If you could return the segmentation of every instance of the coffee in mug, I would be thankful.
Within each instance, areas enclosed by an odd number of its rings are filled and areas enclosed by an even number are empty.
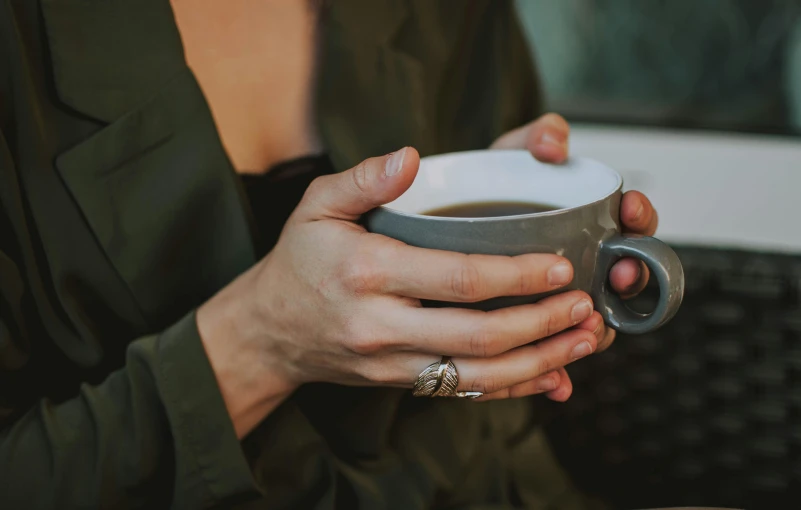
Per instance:
[[[487,202],[471,202],[442,207],[421,213],[428,216],[453,217],[493,217],[512,216],[550,211],[559,208],[553,205],[530,202],[498,201],[491,201]]]

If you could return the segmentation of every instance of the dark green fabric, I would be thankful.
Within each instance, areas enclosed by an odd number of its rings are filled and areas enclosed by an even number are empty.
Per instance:
[[[187,66],[168,0],[0,0],[0,427],[0,508],[196,508],[240,504],[257,508],[450,508],[567,507],[580,501],[531,422],[535,417],[527,400],[484,405],[412,399],[407,391],[312,385],[303,388],[272,414],[242,445],[237,441],[196,329],[193,309],[255,262],[252,213],[221,144],[205,99]],[[510,1],[460,2],[337,0],[329,4],[319,94],[319,121],[331,158],[340,170],[362,159],[412,143],[424,153],[485,147],[494,137],[537,114],[537,90]]]
[[[413,145],[423,155],[459,150],[486,148],[499,134],[532,120],[541,110],[539,89],[528,50],[511,1],[352,0],[329,2],[319,84],[319,123],[335,165],[341,169],[350,168],[366,157],[395,151],[401,145]]]

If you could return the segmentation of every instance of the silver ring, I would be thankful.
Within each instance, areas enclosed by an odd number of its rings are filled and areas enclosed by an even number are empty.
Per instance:
[[[419,397],[444,397],[477,398],[484,394],[480,392],[472,392],[456,391],[459,379],[457,369],[449,356],[443,356],[440,361],[433,363],[425,368],[419,375],[413,387],[413,395]]]

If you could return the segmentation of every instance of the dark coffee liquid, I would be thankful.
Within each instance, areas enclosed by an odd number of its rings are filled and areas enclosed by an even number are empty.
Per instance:
[[[486,202],[472,202],[457,204],[430,210],[421,213],[430,216],[464,218],[496,217],[521,215],[551,211],[561,208],[556,206],[548,204],[529,202],[499,201],[488,201]]]

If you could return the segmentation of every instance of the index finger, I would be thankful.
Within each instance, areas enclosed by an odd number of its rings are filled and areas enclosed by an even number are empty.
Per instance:
[[[412,247],[398,242],[377,257],[375,270],[381,274],[379,291],[411,298],[452,302],[475,302],[502,296],[521,296],[542,293],[562,287],[573,279],[573,268],[568,260],[554,254],[528,254],[516,256],[505,256],[470,254]]]

